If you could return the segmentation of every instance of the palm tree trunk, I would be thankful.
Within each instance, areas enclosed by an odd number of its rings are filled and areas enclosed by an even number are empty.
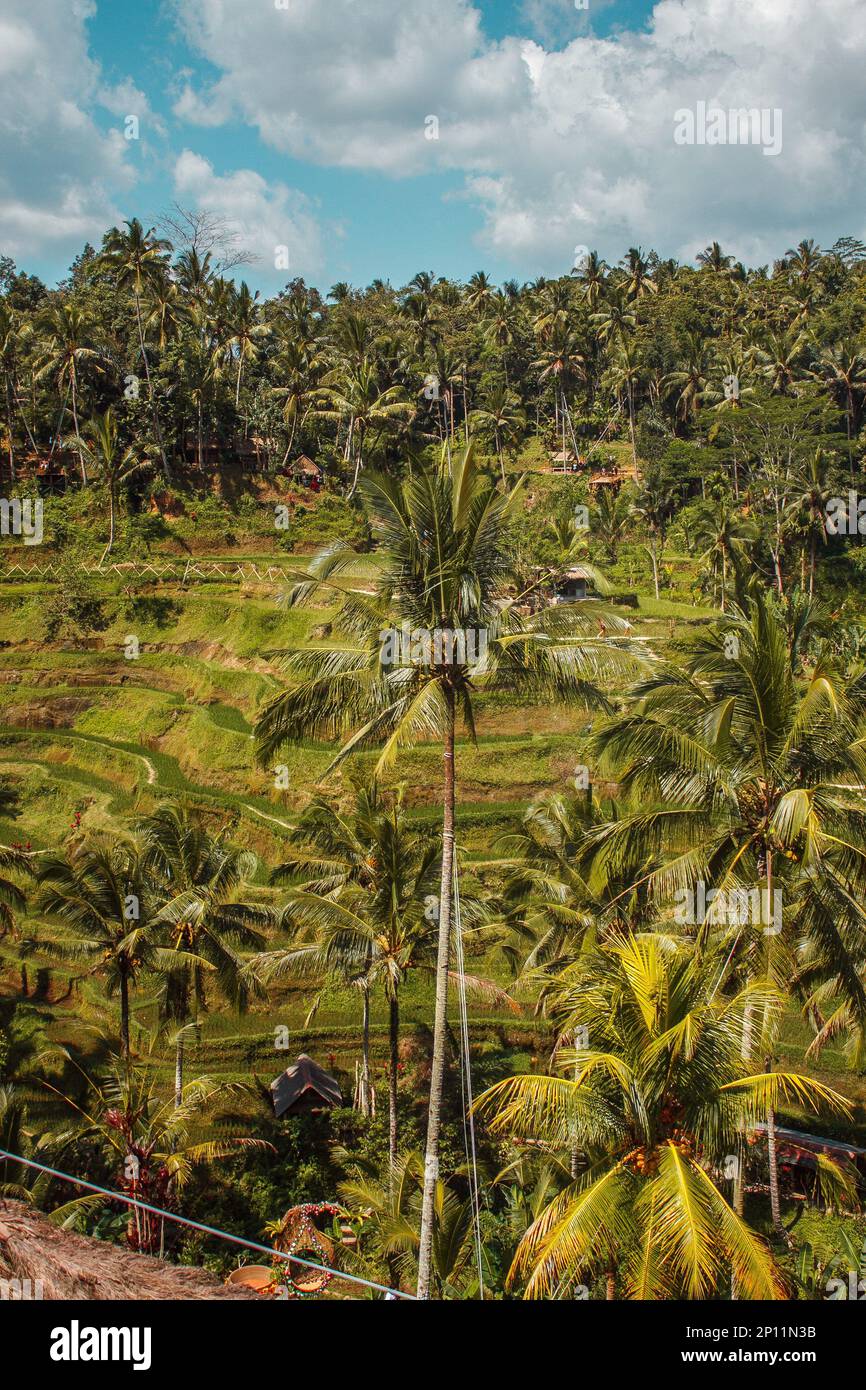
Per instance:
[[[137,326],[140,346],[148,388],[148,392],[157,440],[164,468],[169,473],[163,441],[158,410],[153,390],[148,357],[144,338],[139,291],[136,286],[134,293]]]
[[[184,1062],[184,1035],[182,1026],[178,1033],[176,1040],[175,1085],[175,1108],[179,1107],[182,1101]]]
[[[75,432],[77,439],[80,434],[77,407],[77,386],[74,365],[71,374],[71,382],[72,412]],[[79,461],[83,484],[86,485],[88,481],[85,462],[80,444],[78,450]]]
[[[398,1084],[399,1005],[396,990],[390,1002],[389,1017],[389,1051],[390,1055],[389,1092],[389,1181],[392,1186],[397,1160],[398,1121],[397,1113]]]
[[[370,1073],[370,1000],[369,987],[365,985],[362,990],[363,998],[362,1043],[362,1065],[360,1094],[361,1104],[361,1111],[364,1116],[369,1116],[371,1112]]]
[[[660,596],[659,583],[659,577],[657,553],[657,540],[655,534],[652,534],[650,550],[651,556],[655,597],[658,601]]]
[[[430,1298],[432,1245],[435,1189],[438,1176],[439,1139],[445,1070],[448,976],[450,944],[455,811],[455,778],[454,755],[455,703],[453,688],[445,685],[446,723],[443,754],[444,768],[444,794],[441,873],[432,1062],[418,1263],[417,1298],[426,1300]]]
[[[777,1146],[776,1141],[775,1114],[773,1108],[769,1107],[767,1113],[767,1134],[771,1215],[774,1228],[778,1233],[787,1235],[782,1222],[780,1202]]]
[[[130,1030],[129,1007],[129,983],[126,971],[121,970],[120,979],[120,1033],[121,1055],[124,1059],[128,1059],[130,1055]]]
[[[113,482],[109,482],[109,534],[108,543],[100,559],[100,566],[112,550],[115,537],[115,504],[114,487]]]

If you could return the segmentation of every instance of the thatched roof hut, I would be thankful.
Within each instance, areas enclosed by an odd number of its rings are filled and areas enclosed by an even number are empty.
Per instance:
[[[342,1093],[336,1080],[306,1054],[301,1054],[294,1065],[289,1067],[270,1084],[276,1118],[338,1106],[342,1103]]]

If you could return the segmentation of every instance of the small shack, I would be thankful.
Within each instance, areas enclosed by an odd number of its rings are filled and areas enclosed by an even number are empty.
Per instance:
[[[276,1117],[315,1112],[342,1105],[342,1093],[336,1080],[306,1054],[301,1054],[293,1065],[289,1067],[271,1083],[270,1088]]]
[[[569,603],[585,599],[592,596],[590,590],[593,580],[592,571],[582,566],[573,566],[556,582],[554,596],[554,604]]]
[[[291,479],[300,486],[309,488],[313,491],[319,491],[323,478],[323,469],[306,455],[302,455],[291,464]]]

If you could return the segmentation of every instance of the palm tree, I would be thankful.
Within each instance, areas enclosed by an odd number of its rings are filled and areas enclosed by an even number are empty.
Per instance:
[[[659,573],[659,566],[664,547],[667,525],[671,510],[671,500],[668,492],[657,480],[646,480],[632,507],[632,513],[643,521],[649,534],[649,552],[651,561],[655,596],[657,600],[660,596]]]
[[[163,442],[159,415],[151,377],[150,364],[145,342],[142,303],[146,292],[152,293],[154,288],[166,275],[166,257],[172,248],[168,241],[156,237],[154,227],[146,231],[138,219],[134,218],[125,223],[125,232],[115,227],[107,234],[100,263],[111,273],[118,289],[131,291],[134,303],[140,350],[145,372],[155,431],[164,467],[167,463]]]
[[[758,370],[768,383],[773,394],[791,395],[794,384],[804,376],[803,361],[809,346],[809,340],[806,334],[792,329],[767,335],[764,346],[758,348],[755,354]]]
[[[849,1113],[849,1102],[818,1082],[792,1073],[752,1073],[739,1054],[743,1022],[748,1009],[780,1010],[782,999],[767,986],[752,986],[727,997],[717,985],[724,968],[717,955],[701,957],[690,943],[676,945],[657,934],[623,938],[562,973],[556,1019],[561,1039],[582,1032],[586,1045],[559,1055],[572,1076],[521,1075],[499,1083],[479,1098],[478,1109],[488,1117],[494,1132],[562,1149],[576,1132],[583,1161],[576,1178],[548,1203],[521,1240],[510,1278],[527,1275],[524,1297],[562,1297],[587,1277],[606,1276],[610,1298],[618,1282],[627,1299],[718,1297],[730,1269],[741,1297],[763,1299],[785,1297],[784,1280],[765,1245],[731,1208],[719,1185],[719,1170],[740,1129],[783,1098]]]
[[[179,1103],[173,1105],[160,1094],[158,1083],[151,1069],[141,1065],[111,1071],[106,1079],[96,1079],[83,1073],[87,1089],[80,1105],[72,1096],[56,1092],[75,1113],[76,1119],[70,1137],[96,1145],[115,1174],[114,1185],[134,1200],[167,1210],[178,1210],[183,1193],[197,1169],[249,1150],[273,1150],[273,1144],[258,1138],[237,1135],[213,1137],[230,1102],[236,1103],[241,1088],[203,1076],[185,1086]],[[140,1207],[131,1207],[126,1238],[132,1249],[149,1254],[162,1253],[164,1246],[164,1219]],[[69,1220],[79,1210],[91,1210],[108,1200],[87,1196],[73,1199],[56,1214]]]
[[[520,504],[520,487],[505,495],[478,469],[471,446],[461,455],[403,481],[372,475],[363,482],[365,500],[383,535],[374,596],[345,594],[332,628],[344,641],[326,650],[301,649],[284,655],[293,684],[267,704],[256,725],[258,759],[267,766],[280,747],[314,736],[346,739],[336,761],[366,747],[380,747],[377,773],[392,763],[401,748],[434,736],[443,742],[444,796],[433,1051],[419,1270],[420,1297],[429,1297],[432,1217],[444,1077],[455,823],[455,733],[458,709],[474,737],[473,693],[478,690],[532,690],[557,698],[605,706],[596,681],[610,666],[622,667],[622,655],[599,639],[586,637],[593,623],[592,603],[567,612],[550,610],[525,620],[500,600],[507,595],[510,567],[509,525]],[[311,563],[309,579],[295,588],[294,602],[308,601],[324,588],[338,588],[341,575],[357,563],[357,556],[332,545]]]
[[[663,389],[677,391],[676,413],[678,418],[684,422],[694,419],[697,415],[708,386],[711,367],[711,345],[697,333],[692,333],[687,336],[682,366],[668,374],[663,383]]]
[[[614,563],[619,545],[627,534],[630,516],[630,508],[627,500],[620,491],[610,488],[598,488],[594,503],[591,524],[592,533],[602,545],[609,563]]]
[[[369,991],[381,985],[389,1009],[389,1151],[392,1167],[396,1170],[398,1136],[397,1099],[400,1018],[399,1007],[400,989],[410,970],[435,963],[437,930],[436,916],[429,911],[441,873],[438,846],[428,834],[411,829],[399,794],[388,804],[374,784],[360,789],[348,817],[325,799],[317,798],[308,806],[290,837],[296,853],[272,874],[273,882],[293,882],[284,916],[300,938],[312,937],[312,945],[269,952],[258,959],[260,977],[269,983],[308,970],[335,974],[339,980],[359,983],[364,998],[362,1100],[369,1088]]]
[[[503,456],[503,446],[516,439],[525,428],[526,420],[519,396],[501,383],[494,387],[471,413],[471,419],[493,430],[496,451],[504,485],[506,480]]]
[[[714,586],[718,586],[722,614],[726,611],[729,570],[733,573],[738,591],[742,586],[742,577],[746,556],[745,543],[755,538],[755,528],[726,500],[707,501],[698,509],[690,526],[689,542],[701,552],[700,558],[708,567]]]
[[[809,558],[809,574],[808,591],[810,598],[814,594],[818,543],[826,545],[828,507],[832,498],[837,495],[839,486],[838,475],[831,458],[823,449],[817,449],[808,456],[796,470],[792,479],[793,491],[789,504],[789,513],[792,518],[801,518],[805,538],[808,542]]]
[[[849,465],[853,478],[852,440],[858,435],[862,421],[864,400],[866,396],[866,353],[859,349],[854,341],[849,340],[826,348],[820,355],[814,374],[825,382],[834,399],[845,408],[848,443]]]
[[[703,251],[698,254],[696,259],[701,268],[717,274],[729,274],[734,260],[733,256],[724,254],[719,243],[715,241]]]
[[[60,958],[83,963],[91,974],[103,976],[108,997],[120,996],[120,1056],[130,1059],[130,995],[142,968],[153,956],[144,930],[152,909],[152,894],[140,843],[130,837],[98,834],[67,850],[66,856],[52,855],[43,862],[36,876],[41,889],[39,907],[64,928],[63,935],[40,942],[40,948]]]
[[[599,298],[603,295],[606,283],[605,278],[608,267],[606,263],[599,257],[597,252],[592,251],[573,272],[583,287],[582,294],[591,311],[596,309]]]
[[[259,323],[257,303],[259,292],[251,293],[247,284],[242,281],[239,289],[233,298],[230,333],[227,345],[237,358],[238,365],[235,395],[235,408],[239,408],[240,391],[243,369],[247,362],[254,362],[259,354],[259,341],[269,331],[267,326]]]
[[[622,795],[647,808],[589,833],[605,863],[664,851],[664,863],[643,876],[649,892],[659,901],[702,883],[724,892],[761,889],[761,920],[728,925],[748,977],[764,971],[775,984],[788,986],[793,972],[794,904],[804,878],[815,901],[833,874],[860,900],[866,890],[866,811],[862,788],[866,775],[866,757],[857,733],[866,708],[866,683],[861,674],[845,678],[827,656],[819,656],[803,679],[799,671],[816,629],[814,608],[804,604],[790,633],[773,600],[758,589],[747,605],[686,644],[681,665],[660,663],[657,671],[635,689],[636,708],[597,734],[594,751],[606,766],[616,766]],[[863,994],[840,933],[828,933],[819,903],[812,917],[824,931],[824,950],[832,949],[844,999],[863,1011]],[[743,1037],[743,1054],[750,1057],[756,1044],[749,1026]],[[781,931],[775,925],[776,904],[783,906]],[[778,1190],[771,1152],[771,1189]],[[773,1115],[768,1115],[768,1133],[773,1134]],[[773,912],[773,930],[765,919]]]
[[[378,374],[372,363],[366,357],[357,366],[351,366],[344,372],[338,370],[329,374],[315,394],[324,403],[315,408],[318,418],[348,421],[346,457],[350,465],[354,457],[354,475],[348,494],[349,499],[354,495],[364,463],[365,445],[369,434],[374,428],[378,433],[413,415],[413,408],[399,385],[393,384],[383,388],[379,385]]]
[[[121,447],[119,443],[117,423],[110,407],[103,415],[95,418],[88,426],[88,435],[84,437],[76,435],[71,442],[75,444],[82,459],[106,485],[109,502],[109,534],[108,541],[100,559],[100,566],[112,550],[115,538],[115,519],[117,491],[133,474],[148,466],[147,461],[137,457],[133,446]]]
[[[156,899],[146,935],[149,941],[164,948],[157,963],[162,980],[161,1014],[177,1025],[176,1044],[175,1102],[180,1106],[183,1092],[184,1040],[188,1024],[197,1031],[208,1006],[208,981],[237,1012],[245,1012],[252,996],[261,993],[261,985],[239,952],[260,952],[265,942],[261,930],[272,924],[275,917],[269,908],[237,897],[255,872],[256,858],[252,852],[234,849],[208,833],[191,811],[174,805],[163,805],[139,823],[143,864],[157,880],[154,892]]]
[[[625,267],[626,279],[626,296],[628,300],[637,302],[647,293],[657,293],[658,287],[655,281],[651,278],[649,263],[643,256],[640,248],[631,247],[621,264]]]
[[[348,1167],[351,1176],[339,1184],[339,1193],[348,1208],[361,1219],[360,1236],[362,1245],[386,1263],[392,1280],[408,1283],[417,1273],[421,1240],[420,1231],[423,1196],[423,1163],[421,1154],[413,1152],[400,1157],[395,1170],[389,1167],[387,1181],[371,1162],[359,1160],[356,1155],[338,1149],[337,1155]],[[471,1201],[462,1199],[447,1182],[437,1178],[434,1191],[431,1254],[431,1282],[440,1298],[466,1297],[473,1252],[473,1213]]]
[[[79,436],[78,397],[81,369],[84,364],[97,362],[103,354],[93,345],[97,326],[91,314],[71,301],[65,300],[51,304],[40,318],[40,329],[44,342],[44,348],[36,373],[37,379],[46,376],[54,377],[59,391],[65,391],[55,439],[61,434],[67,399],[70,395],[75,435]],[[79,446],[79,461],[83,483],[88,481],[83,452]]]

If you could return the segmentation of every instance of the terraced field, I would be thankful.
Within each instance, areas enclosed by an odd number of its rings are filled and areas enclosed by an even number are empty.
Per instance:
[[[267,884],[270,868],[280,861],[286,831],[316,788],[339,798],[370,754],[329,773],[334,748],[311,743],[280,755],[289,770],[288,790],[275,790],[273,774],[254,765],[252,731],[258,709],[284,682],[274,650],[301,642],[327,646],[329,609],[289,609],[282,588],[225,583],[161,584],[130,601],[120,582],[106,587],[107,627],[82,645],[37,640],[46,584],[0,584],[0,619],[5,638],[0,654],[0,765],[23,793],[21,816],[0,823],[0,838],[44,852],[70,837],[77,812],[82,830],[121,826],[168,798],[186,798],[231,828],[232,838],[260,856],[255,891],[269,898],[277,895]],[[585,711],[483,696],[478,703],[479,742],[458,744],[458,839],[468,874],[541,791],[568,786],[576,765],[584,763],[594,717]],[[359,1000],[352,991],[327,990],[311,1025],[305,1022],[311,998],[297,989],[276,992],[242,1019],[218,1010],[207,1016],[190,1059],[196,1070],[237,1080],[273,1074],[275,1028],[288,1026],[293,1053],[308,1047],[350,1075],[359,1050]],[[39,1001],[54,1041],[93,1047],[112,1011],[99,982],[72,978],[52,962],[51,982]],[[472,1034],[481,1058],[486,1047],[508,1052],[517,1069],[529,1067],[546,1046],[544,1025],[521,1007],[495,1009],[487,999],[470,1002]],[[441,787],[441,751],[433,743],[402,754],[391,781],[402,782],[412,815],[438,822]],[[677,602],[640,599],[637,614],[629,610],[637,640],[658,651],[689,624],[707,621],[708,613]],[[404,1033],[424,1038],[432,1013],[432,985],[418,977],[405,987]],[[384,1064],[387,1014],[377,1001],[372,1014],[373,1062]],[[134,1016],[142,1041],[155,1020],[152,1001],[137,996]],[[816,1074],[839,1084],[843,1058],[828,1049]],[[504,964],[491,957],[472,968],[508,986]],[[170,1083],[171,1050],[158,1044],[150,1059]],[[784,1044],[802,1058],[801,1025],[792,1016]],[[848,1075],[841,1084],[860,1102],[866,1088]],[[138,657],[125,656],[131,635],[138,640]],[[30,968],[31,979],[41,964],[37,947]],[[28,926],[38,936],[37,917]]]

